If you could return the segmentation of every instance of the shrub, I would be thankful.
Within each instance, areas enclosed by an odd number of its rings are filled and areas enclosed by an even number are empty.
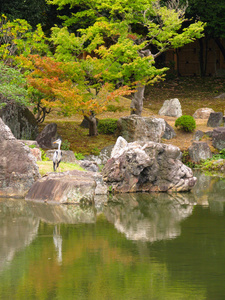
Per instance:
[[[175,121],[175,127],[179,127],[177,128],[187,132],[193,132],[196,127],[196,123],[194,118],[192,116],[188,115],[184,115],[180,117]]]
[[[69,150],[70,148],[70,142],[68,140],[64,140],[62,143],[61,148],[63,150]]]
[[[115,132],[117,128],[117,119],[101,119],[103,120],[99,120],[98,125],[98,132],[100,133],[107,134],[111,134],[115,133]]]

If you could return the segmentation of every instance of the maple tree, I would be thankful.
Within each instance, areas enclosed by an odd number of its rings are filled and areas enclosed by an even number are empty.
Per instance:
[[[89,83],[87,80],[87,71],[85,67],[88,65],[90,68],[91,60],[96,60],[89,57],[84,61],[84,60],[76,62],[58,62],[52,57],[42,57],[38,55],[29,55],[28,57],[20,56],[21,65],[32,71],[27,76],[30,96],[36,108],[37,120],[40,122],[44,121],[46,114],[51,112],[52,109],[56,108],[59,112],[66,116],[69,116],[78,113],[84,116],[84,117],[89,123],[89,135],[97,135],[97,127],[95,115],[107,110],[107,104],[111,101],[122,95],[126,95],[132,92],[127,86],[123,86],[116,89],[110,84],[106,83],[102,84],[98,84],[98,76],[92,76],[97,78],[91,85],[91,76],[89,70]]]

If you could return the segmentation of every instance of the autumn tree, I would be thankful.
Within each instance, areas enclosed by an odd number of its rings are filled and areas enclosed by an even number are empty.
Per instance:
[[[94,67],[101,68],[101,72],[96,72],[100,75],[102,84],[107,82],[112,84],[116,88],[125,85],[129,85],[132,89],[136,89],[131,102],[131,113],[135,113],[141,115],[143,104],[145,86],[151,84],[162,78],[167,68],[156,69],[155,64],[155,60],[160,54],[169,49],[180,47],[202,36],[204,26],[202,22],[198,21],[193,23],[187,22],[184,16],[186,7],[177,5],[177,1],[168,1],[166,5],[160,6],[159,1],[151,0],[138,0],[134,1],[108,0],[99,1],[93,0],[88,1],[74,0],[49,0],[48,3],[58,5],[59,9],[67,5],[79,8],[79,12],[72,14],[71,17],[65,17],[67,27],[60,28],[56,27],[52,29],[52,35],[51,39],[55,46],[55,56],[58,61],[79,61],[82,56],[88,54],[95,58],[96,64],[93,58],[86,75],[91,77],[96,80]],[[71,32],[71,25],[80,23],[84,24],[86,20],[91,20],[91,25],[85,28],[79,29],[75,32]]]
[[[88,83],[86,79],[87,65],[90,67],[93,59],[89,57],[85,60],[74,62],[59,62],[50,57],[42,57],[38,55],[31,55],[27,57],[20,56],[21,65],[25,68],[30,70],[30,72],[27,76],[30,96],[36,108],[36,116],[38,121],[40,122],[44,121],[45,116],[53,109],[57,109],[57,111],[65,116],[68,116],[79,113],[89,122],[89,135],[97,135],[96,115],[106,110],[108,102],[122,95],[126,95],[132,92],[129,88],[125,86],[115,89],[112,85],[107,83],[98,85],[98,78],[91,86],[91,82]]]

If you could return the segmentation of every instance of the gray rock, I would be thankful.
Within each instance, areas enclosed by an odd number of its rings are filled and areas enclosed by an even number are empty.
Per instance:
[[[205,134],[203,131],[199,130],[197,130],[194,135],[193,139],[196,141],[198,141],[202,139],[202,138]]]
[[[165,121],[161,118],[146,117],[142,117],[135,115],[131,115],[131,116],[120,118],[118,121],[118,135],[123,137],[126,141],[130,142],[135,141],[149,141],[160,142],[162,137],[164,134],[166,126]]]
[[[176,117],[178,118],[178,117],[182,116],[182,110],[180,102],[177,98],[173,98],[175,99],[165,100],[161,109],[160,109],[158,114],[160,115]]]
[[[98,167],[97,163],[93,162],[94,161],[85,160],[81,160],[79,163],[80,166],[84,169],[88,171],[94,172],[98,172],[99,171],[99,167]]]
[[[196,184],[196,179],[193,175],[192,170],[183,164],[180,159],[181,155],[181,152],[179,148],[175,146],[152,142],[140,142],[126,143],[124,140],[124,148],[117,147],[117,142],[113,151],[111,157],[103,168],[102,173],[104,181],[110,186],[114,192],[136,192],[140,191],[144,192],[157,191],[163,192],[170,191],[188,191]],[[119,138],[118,142],[121,146],[121,141],[122,137]],[[118,148],[118,152],[114,150]]]
[[[22,142],[17,140],[13,135],[9,127],[5,125],[0,117],[0,151],[1,155],[0,160],[0,197],[10,197],[19,198],[24,197],[26,193],[35,181],[40,178],[39,170],[34,156],[32,155],[29,147],[24,145]]]
[[[207,124],[208,127],[216,127],[220,126],[223,122],[223,113],[221,112],[213,112],[215,113],[210,113],[210,114]]]
[[[210,113],[213,113],[214,111],[213,109],[209,108],[201,108],[197,109],[193,115],[194,118],[197,119],[208,119],[210,115]]]
[[[213,134],[213,131],[206,131],[205,133],[208,137],[212,138]]]
[[[215,99],[225,99],[225,93],[223,93],[215,97]],[[223,69],[223,71],[224,71],[224,70]]]
[[[191,158],[191,160],[197,163],[198,163],[202,160],[204,160],[212,157],[212,153],[209,146],[206,142],[202,142],[196,141],[192,143],[192,144],[188,149],[189,154]]]
[[[78,163],[77,159],[76,159],[73,151],[69,150],[61,150],[62,152],[62,160],[61,160],[62,162],[73,163]],[[53,158],[53,157],[55,150],[47,150],[46,153],[46,157],[48,157],[51,161]]]
[[[97,185],[92,172],[89,172],[73,170],[74,171],[70,171],[59,173],[49,173],[49,175],[42,178],[34,183],[28,192],[25,200],[35,200],[48,202],[69,203],[94,203],[94,198],[96,185]]]
[[[221,150],[225,148],[225,127],[218,127],[213,130],[212,140],[212,144],[216,149]]]
[[[46,125],[44,129],[42,131],[37,137],[36,140],[39,145],[42,149],[53,149],[58,146],[56,144],[56,146],[52,143],[59,138],[59,136],[57,132],[57,125],[56,123],[52,123],[47,125]]]
[[[173,128],[165,121],[166,126],[165,131],[162,137],[163,138],[168,140],[173,138],[177,135],[176,134]]]
[[[9,102],[1,109],[0,110],[0,118],[2,118],[3,122],[10,128],[14,136],[18,139],[24,139],[31,140],[36,139],[36,138],[38,134],[38,128],[37,123],[34,116],[30,110],[26,107],[15,102]]]

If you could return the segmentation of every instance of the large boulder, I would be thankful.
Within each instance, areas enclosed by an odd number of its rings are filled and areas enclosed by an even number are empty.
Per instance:
[[[26,107],[15,102],[9,102],[1,109],[0,110],[0,117],[3,121],[11,130],[14,136],[18,139],[22,139],[31,140],[36,139],[36,138],[38,134],[38,128],[37,123],[34,116],[30,110]]]
[[[55,123],[51,123],[47,125],[46,125],[42,131],[37,137],[36,140],[39,145],[42,149],[54,149],[56,146],[52,143],[59,138],[59,136],[57,132],[57,124]]]
[[[201,108],[197,109],[193,115],[194,119],[208,119],[210,115],[210,114],[214,112],[214,110],[210,108]]]
[[[20,198],[24,197],[26,193],[35,181],[40,178],[39,170],[34,157],[31,153],[29,147],[22,142],[16,139],[13,135],[9,127],[5,125],[0,117],[0,151],[1,155],[0,160],[0,197],[9,197]]]
[[[178,118],[178,117],[182,116],[182,110],[180,102],[177,98],[173,98],[175,99],[165,100],[163,104],[163,105],[159,111],[159,115],[169,116]]]
[[[174,191],[189,191],[196,184],[196,179],[193,175],[192,170],[181,162],[181,152],[179,148],[175,146],[152,142],[138,142],[128,143],[121,137],[119,137],[116,143],[115,147],[112,151],[111,157],[103,168],[102,173],[104,181],[109,185],[114,192],[144,192],[157,191],[161,192]]]
[[[107,187],[104,183],[101,174],[97,173],[74,170],[60,173],[50,173],[46,176],[35,182],[30,189],[26,197],[26,200],[34,200],[47,202],[70,203],[78,203],[76,204],[85,203],[93,203],[95,194],[107,194]]]
[[[194,141],[190,147],[188,149],[189,154],[192,161],[198,163],[202,160],[205,160],[212,157],[212,153],[208,144],[207,143],[207,142]]]
[[[218,127],[213,130],[212,139],[212,144],[216,149],[220,150],[225,149],[225,127]]]
[[[166,128],[166,124],[164,120],[161,118],[145,117],[141,117],[137,115],[131,115],[131,116],[120,118],[118,121],[118,135],[123,137],[126,141],[130,142],[135,141],[149,141],[160,142],[162,137],[164,134]]]

